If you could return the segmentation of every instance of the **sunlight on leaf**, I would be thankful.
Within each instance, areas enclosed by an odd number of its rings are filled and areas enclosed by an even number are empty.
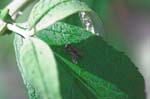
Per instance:
[[[38,32],[36,35],[36,36],[40,38],[46,42],[48,43],[46,44],[53,45],[64,45],[74,43],[78,43],[82,41],[83,40],[85,40],[91,36],[93,36],[93,34],[79,27],[78,27],[71,25],[61,22],[58,22],[56,23],[51,26],[50,26],[47,28]]]

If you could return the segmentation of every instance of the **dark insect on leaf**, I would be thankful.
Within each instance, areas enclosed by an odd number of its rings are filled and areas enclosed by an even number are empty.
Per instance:
[[[68,45],[65,45],[65,47],[68,51],[71,56],[72,60],[73,63],[76,64],[78,63],[78,58],[80,58],[82,56],[79,49],[74,47],[74,46],[70,44],[66,44]]]

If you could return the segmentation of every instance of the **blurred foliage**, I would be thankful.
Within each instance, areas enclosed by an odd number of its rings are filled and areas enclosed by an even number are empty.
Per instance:
[[[13,45],[13,40],[14,36],[12,34],[10,35],[5,35],[0,37],[0,99],[20,99],[19,97],[22,96],[24,97],[22,99],[26,99],[26,95],[24,85],[23,87],[22,79],[19,78],[21,78],[17,67],[16,64],[15,55]],[[10,1],[13,1],[11,0],[0,0],[0,9],[2,9],[9,4]]]
[[[13,1],[11,0],[1,0],[0,3],[0,9],[4,8],[7,4],[9,4],[10,1]]]
[[[136,10],[150,10],[150,0],[127,0],[125,1],[130,8]]]
[[[9,38],[5,37],[1,37],[0,40],[0,74],[3,75],[2,72],[3,74],[2,70],[3,71],[6,64],[7,63],[5,59],[8,57],[6,56],[5,55],[5,54],[11,52],[10,50],[12,49],[7,47],[11,45],[10,44]],[[3,89],[5,89],[5,83],[6,82],[2,81],[2,76],[0,76],[0,82],[1,80],[0,85],[0,98],[2,99],[6,99],[6,96],[5,91],[7,91]],[[1,0],[0,3],[0,9],[4,8],[10,1],[11,0]],[[12,56],[7,56],[10,57]],[[4,42],[5,40],[5,44]]]

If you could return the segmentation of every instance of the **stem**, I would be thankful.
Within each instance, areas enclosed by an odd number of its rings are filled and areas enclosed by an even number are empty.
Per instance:
[[[30,33],[28,32],[30,31],[24,30],[18,27],[14,24],[7,24],[7,28],[12,31],[20,35],[25,38],[29,37]]]
[[[19,10],[23,9],[25,6],[25,5],[30,4],[28,3],[32,1],[32,2],[35,0],[14,0],[5,8],[8,8],[10,12],[8,13],[12,16],[15,16]],[[5,31],[7,28],[7,23],[6,23],[1,20],[0,21],[0,35],[3,35]]]
[[[10,14],[12,16],[16,14],[19,10],[24,8],[25,6],[26,5],[33,0],[13,0],[6,8],[10,9],[9,15]]]

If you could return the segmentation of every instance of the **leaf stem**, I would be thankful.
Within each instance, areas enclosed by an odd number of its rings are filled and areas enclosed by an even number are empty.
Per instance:
[[[29,37],[30,35],[30,31],[22,29],[17,26],[15,25],[17,24],[7,24],[7,28],[12,31],[20,35],[25,38]]]

